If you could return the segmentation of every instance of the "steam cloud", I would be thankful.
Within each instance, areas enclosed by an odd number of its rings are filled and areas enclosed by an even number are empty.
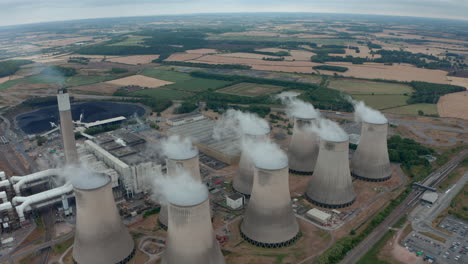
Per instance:
[[[126,145],[125,141],[123,139],[119,138],[118,138],[114,140],[116,141],[115,142],[120,145],[125,147]]]
[[[339,142],[345,141],[349,139],[348,135],[337,123],[327,119],[321,118],[316,123],[312,123],[310,127],[309,126],[310,130],[316,133],[323,139],[328,141]]]
[[[363,101],[357,101],[353,100],[350,98],[348,98],[348,102],[349,100],[353,105],[355,110],[354,115],[355,121],[358,122],[365,122],[375,124],[384,124],[388,122],[387,118],[380,112],[367,106]]]
[[[272,142],[268,139],[258,140],[247,138],[243,142],[243,149],[244,151],[252,161],[256,167],[264,169],[268,169],[272,170],[285,168],[288,164],[288,159],[286,154],[282,151],[278,145]]]
[[[278,98],[287,106],[286,112],[289,117],[292,117],[308,119],[317,118],[320,116],[320,112],[314,108],[312,104],[305,102],[297,98],[300,93],[292,92],[284,92],[276,96]]]
[[[243,134],[256,135],[264,135],[269,133],[270,129],[269,125],[267,121],[254,114],[250,113],[245,113],[241,111],[237,110],[229,109],[216,124],[213,131],[213,137],[218,140],[219,140],[230,135],[236,134],[238,136],[242,136]]]
[[[164,155],[170,159],[188,159],[193,157],[198,154],[198,150],[193,146],[191,141],[187,138],[182,138],[178,135],[174,135],[167,138],[166,140],[162,141],[162,148]]]
[[[152,198],[162,204],[166,204],[168,203],[180,206],[191,206],[199,204],[208,199],[208,192],[207,188],[203,183],[195,181],[187,171],[182,169],[177,169],[176,175],[156,177],[153,183],[153,193]]]
[[[92,189],[100,187],[108,183],[109,177],[91,170],[92,169],[85,165],[81,165],[77,166],[68,166],[63,169],[63,174],[58,176],[62,178],[67,182],[71,182],[74,187],[81,189]]]

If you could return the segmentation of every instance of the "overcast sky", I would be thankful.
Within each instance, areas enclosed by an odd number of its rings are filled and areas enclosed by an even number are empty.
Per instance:
[[[53,21],[92,18],[153,15],[228,12],[316,12],[376,14],[431,17],[461,19],[468,20],[468,0],[202,0],[66,0],[0,0],[0,25],[9,25]]]

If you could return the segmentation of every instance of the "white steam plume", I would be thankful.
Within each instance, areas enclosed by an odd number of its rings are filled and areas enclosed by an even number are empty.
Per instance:
[[[218,140],[230,135],[234,134],[240,136],[244,134],[255,135],[264,135],[270,132],[270,128],[268,122],[255,114],[242,112],[242,111],[231,109],[229,109],[216,124],[213,131],[213,137]]]
[[[193,146],[191,140],[188,138],[182,138],[178,135],[174,135],[169,137],[161,143],[164,155],[170,159],[188,159],[193,157],[198,154],[198,150]]]
[[[349,136],[337,123],[327,119],[321,118],[316,122],[311,124],[309,128],[312,131],[316,133],[323,139],[327,141],[340,142],[345,141],[349,139]]]
[[[243,142],[243,150],[257,167],[259,168],[272,170],[285,168],[288,164],[288,159],[286,154],[282,151],[278,145],[272,142],[268,139],[264,139],[262,140],[246,138]]]
[[[320,112],[314,108],[312,104],[305,102],[297,98],[300,93],[292,92],[284,92],[276,96],[278,98],[287,106],[286,111],[287,115],[292,118],[301,118],[308,119],[317,118],[320,116]]]
[[[63,174],[59,175],[67,182],[71,182],[74,187],[81,189],[91,189],[98,188],[108,183],[110,179],[110,177],[104,174],[98,173],[92,170],[88,166],[84,165],[80,165],[78,166],[68,166],[63,169]]]
[[[180,206],[193,206],[201,203],[208,199],[208,191],[206,185],[200,182],[195,181],[191,175],[186,170],[180,169],[176,171],[176,175],[156,177],[153,183],[153,193],[152,198],[163,205],[168,203]]]
[[[353,104],[355,110],[354,113],[354,117],[356,122],[365,122],[375,124],[383,124],[388,123],[388,121],[386,117],[380,112],[367,106],[363,101],[357,101],[350,98],[346,98]]]
[[[125,147],[126,145],[125,141],[121,138],[117,138],[116,140],[115,138],[115,142],[120,145]]]

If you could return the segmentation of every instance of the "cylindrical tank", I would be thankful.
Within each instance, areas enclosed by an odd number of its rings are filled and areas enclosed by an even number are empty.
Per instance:
[[[74,164],[78,162],[78,156],[74,132],[74,125],[72,120],[71,107],[70,102],[69,95],[66,89],[59,89],[57,95],[58,106],[60,119],[60,128],[63,141],[64,152],[67,165],[68,164]]]
[[[392,174],[392,169],[390,164],[387,146],[387,133],[388,123],[380,124],[375,124],[366,122],[362,122],[361,135],[359,144],[356,151],[353,155],[351,162],[351,174],[358,179],[369,181],[384,181],[390,179]]]
[[[167,176],[173,176],[177,174],[177,170],[182,169],[188,171],[191,176],[198,182],[202,181],[200,173],[199,162],[199,156],[197,151],[196,155],[192,157],[185,159],[178,159],[171,157],[166,158]],[[159,215],[158,221],[161,226],[166,230],[168,223],[168,210],[165,205],[161,205],[161,209]]]
[[[239,166],[238,171],[233,180],[233,186],[234,190],[248,197],[250,197],[253,184],[254,172],[254,164],[249,156],[248,152],[242,151],[239,162]],[[268,138],[268,132],[267,134],[257,135],[248,134],[244,134],[242,140],[247,141],[251,141],[262,140]]]
[[[126,227],[122,222],[113,198],[110,176],[99,174],[97,179],[91,183],[81,184],[73,183],[76,202],[76,222],[75,237],[73,251],[73,260],[80,264],[96,264],[127,263],[133,256],[135,251],[134,242]]]
[[[307,200],[322,207],[331,208],[339,208],[351,205],[354,201],[356,196],[353,188],[349,165],[349,140],[338,142],[321,139],[319,153],[315,169],[308,186],[305,196]]]
[[[288,151],[289,167],[290,172],[297,174],[307,175],[311,175],[313,173],[318,155],[319,149],[319,136],[306,127],[311,125],[315,118],[295,118],[293,132],[290,143]]]
[[[240,228],[242,237],[250,243],[260,247],[273,248],[287,246],[294,242],[298,237],[299,231],[299,226],[292,208],[289,189],[288,170],[287,165],[285,168],[272,170],[263,168],[255,168],[253,187],[251,196],[242,222]]]
[[[210,218],[210,207],[208,199],[201,203],[191,206],[181,206],[174,204],[168,204],[168,210],[169,216],[167,237],[166,246],[162,259],[162,264],[179,264],[183,263],[198,264],[224,264],[225,261],[214,233]]]

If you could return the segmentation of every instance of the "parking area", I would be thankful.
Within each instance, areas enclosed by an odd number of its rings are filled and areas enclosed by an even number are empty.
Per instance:
[[[468,258],[467,254],[468,250],[468,238],[467,234],[468,228],[468,223],[451,216],[446,216],[441,222],[438,227],[447,230],[452,234],[447,241],[443,242],[434,239],[425,235],[412,231],[402,242],[403,246],[407,248],[411,252],[429,262],[436,263],[445,263],[449,264],[468,263]]]

